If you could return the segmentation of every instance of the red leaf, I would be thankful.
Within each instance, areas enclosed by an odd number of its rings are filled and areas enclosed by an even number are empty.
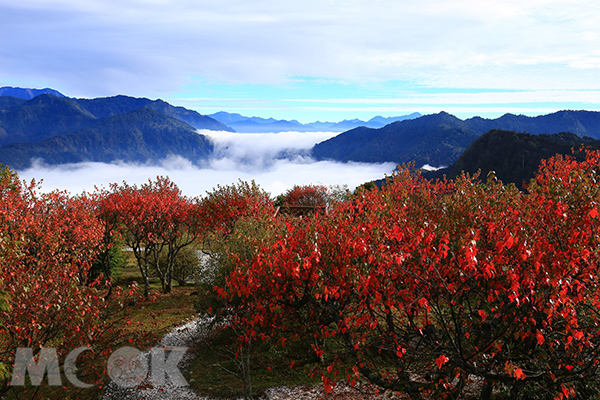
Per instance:
[[[440,355],[435,361],[439,369],[441,370],[442,366],[449,361],[449,358],[444,355]]]
[[[545,340],[543,335],[542,335],[540,331],[537,331],[536,334],[537,343],[540,345],[542,345],[543,344]]]
[[[333,389],[331,383],[332,382],[331,379],[325,376],[323,376],[322,379],[324,387],[326,393],[331,393]]]
[[[514,372],[514,375],[517,380],[523,380],[526,378],[526,374],[524,373],[523,372],[521,368],[516,368]]]
[[[487,317],[487,313],[483,310],[479,310],[478,313],[479,315],[482,319],[482,321],[485,321]]]
[[[508,234],[508,236],[505,242],[505,246],[510,249],[513,245],[514,243],[514,239],[512,235],[510,234]]]

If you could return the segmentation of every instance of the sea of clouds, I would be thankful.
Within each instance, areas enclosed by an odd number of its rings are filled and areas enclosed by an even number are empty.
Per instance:
[[[341,163],[329,161],[316,161],[308,156],[308,150],[315,144],[338,134],[329,132],[292,132],[253,134],[207,131],[199,131],[210,139],[216,147],[213,156],[200,167],[181,157],[170,157],[155,165],[123,163],[104,163],[88,162],[75,164],[47,165],[41,160],[35,162],[31,168],[19,172],[20,179],[42,181],[42,191],[65,190],[74,195],[113,183],[141,184],[159,176],[167,176],[180,187],[184,194],[190,196],[202,195],[219,185],[228,185],[241,180],[249,182],[253,180],[273,196],[280,194],[297,184],[347,185],[350,190],[363,183],[391,174],[395,167],[393,163],[374,164],[370,163]]]

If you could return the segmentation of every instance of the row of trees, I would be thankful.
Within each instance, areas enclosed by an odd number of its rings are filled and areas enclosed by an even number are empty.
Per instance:
[[[227,186],[218,186],[201,198],[189,198],[184,196],[176,185],[164,176],[139,186],[124,183],[122,185],[112,184],[109,189],[98,190],[92,197],[96,208],[96,215],[105,227],[104,242],[107,247],[113,246],[120,238],[131,250],[136,258],[144,286],[145,297],[149,295],[149,278],[152,273],[156,274],[160,280],[164,293],[171,292],[177,258],[181,251],[189,245],[196,243],[201,250],[210,255],[214,255],[210,246],[216,236],[229,235],[238,219],[245,216],[262,214],[275,215],[274,200],[254,183],[240,182]],[[296,186],[288,191],[278,199],[285,206],[304,206],[307,201],[314,207],[324,206],[328,200],[326,187],[309,185],[307,186]],[[110,271],[106,262],[105,274],[109,275]]]
[[[44,347],[55,347],[60,355],[82,345],[108,350],[120,337],[114,326],[116,313],[137,294],[135,286],[126,291],[112,286],[112,268],[121,248],[126,246],[134,253],[143,283],[143,292],[146,298],[150,295],[150,276],[158,276],[165,294],[171,291],[174,277],[183,284],[197,257],[193,256],[182,263],[182,250],[196,242],[196,249],[210,250],[215,238],[230,235],[236,220],[246,215],[274,214],[273,200],[255,185],[242,182],[229,186],[217,188],[202,198],[188,198],[167,178],[160,177],[143,185],[114,184],[91,193],[73,197],[61,192],[41,193],[39,184],[22,182],[15,172],[3,167],[0,171],[0,394],[8,390],[15,350],[19,347],[31,347],[35,356]]]
[[[320,360],[320,373],[327,390],[340,375],[352,382],[365,379],[385,389],[407,393],[413,398],[458,398],[468,392],[480,398],[592,398],[600,391],[600,290],[598,272],[600,261],[600,153],[587,151],[581,161],[559,155],[544,162],[525,192],[503,184],[490,174],[484,183],[475,176],[464,175],[453,181],[428,181],[409,168],[400,169],[381,190],[360,191],[348,200],[334,203],[327,214],[318,213],[309,218],[256,220],[253,226],[261,226],[252,239],[238,237],[230,248],[231,270],[216,289],[220,308],[212,309],[240,333],[240,346],[262,339],[283,346],[292,341],[305,342]],[[248,217],[241,226],[253,225]]]
[[[491,173],[486,182],[465,174],[453,181],[428,181],[409,168],[402,168],[379,190],[359,190],[354,194],[332,195],[320,187],[294,187],[279,201],[286,205],[309,205],[318,211],[298,217],[277,215],[274,201],[256,185],[243,182],[215,189],[199,200],[186,198],[172,182],[162,177],[141,186],[116,184],[88,195],[70,197],[60,192],[38,193],[38,185],[22,183],[15,174],[5,168],[0,175],[0,316],[0,372],[5,390],[15,348],[30,347],[36,352],[46,345],[66,350],[111,338],[106,323],[112,307],[107,298],[124,295],[120,290],[111,295],[110,267],[95,279],[90,273],[92,263],[102,257],[110,266],[111,250],[123,242],[134,253],[148,297],[150,273],[159,276],[164,292],[171,291],[177,256],[192,242],[214,255],[213,274],[202,283],[215,295],[201,302],[202,310],[218,315],[238,333],[241,347],[260,339],[285,347],[291,340],[303,343],[313,350],[326,389],[341,375],[353,383],[361,379],[415,397],[455,398],[476,390],[480,398],[589,398],[600,391],[598,360],[600,345],[600,293],[597,270],[600,260],[600,152],[587,151],[581,161],[560,155],[544,162],[525,192],[497,181]]]

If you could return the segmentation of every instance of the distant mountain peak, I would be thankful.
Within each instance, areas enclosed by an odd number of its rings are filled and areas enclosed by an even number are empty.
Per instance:
[[[385,118],[380,116],[373,118],[368,121],[363,121],[358,118],[345,120],[338,122],[326,122],[316,121],[311,123],[303,124],[296,120],[277,120],[273,118],[248,117],[235,113],[230,113],[222,111],[209,115],[209,116],[233,128],[237,131],[246,133],[295,131],[305,131],[309,132],[322,131],[343,132],[361,126],[372,128],[379,128],[393,122],[420,117],[421,113],[413,113],[405,116],[389,117]]]
[[[38,89],[29,88],[11,87],[0,87],[0,96],[9,96],[29,100],[43,94],[49,94],[58,97],[66,97],[61,93],[55,90],[50,88]]]

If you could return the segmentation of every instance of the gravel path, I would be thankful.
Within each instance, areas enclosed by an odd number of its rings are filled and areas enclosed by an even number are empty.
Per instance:
[[[211,400],[210,398],[201,396],[190,390],[188,386],[176,386],[167,378],[163,385],[153,385],[147,380],[142,383],[138,388],[124,388],[112,382],[107,387],[103,400],[148,400],[152,399],[177,400]],[[208,333],[209,320],[204,321],[196,319],[181,326],[175,328],[164,337],[157,347],[167,347],[171,346],[176,347],[192,347],[197,340]],[[179,370],[183,370],[187,362],[190,360],[191,354],[186,353],[178,365]],[[150,356],[147,351],[144,354],[148,360]]]
[[[389,393],[376,394],[376,388],[371,385],[365,385],[353,388],[344,383],[339,383],[333,393],[326,394],[322,386],[308,387],[288,387],[284,386],[268,389],[261,400],[369,400],[402,399]],[[153,385],[147,380],[135,388],[124,388],[112,382],[107,387],[103,400],[214,400],[208,397],[198,395],[187,386],[176,386],[167,378],[164,384],[159,386]],[[181,326],[175,328],[164,337],[157,347],[163,346],[168,347],[193,347],[198,340],[210,333],[210,320],[195,319]],[[184,370],[187,362],[191,360],[192,354],[187,352],[178,365],[179,370]],[[149,359],[151,355],[147,352],[143,354]]]

